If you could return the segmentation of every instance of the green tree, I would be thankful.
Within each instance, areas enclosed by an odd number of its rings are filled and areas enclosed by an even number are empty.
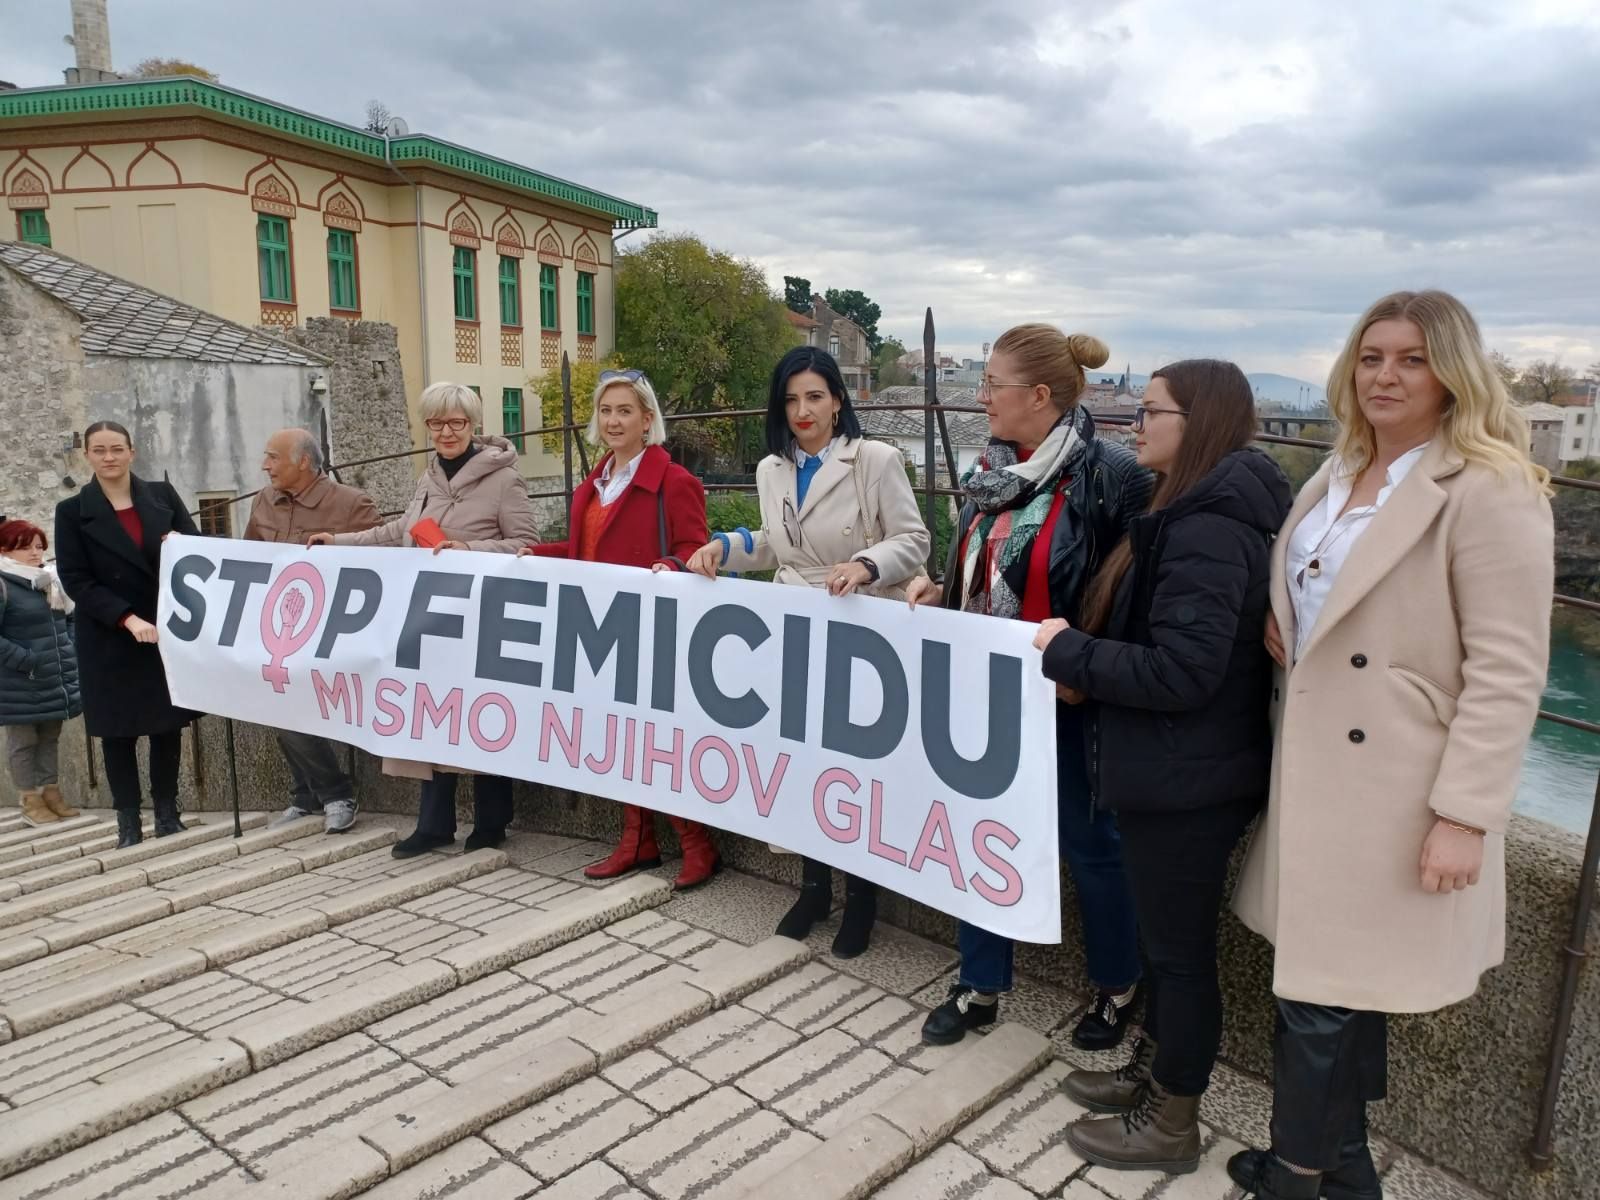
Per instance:
[[[617,258],[616,269],[617,353],[631,366],[645,370],[666,414],[764,406],[767,383],[775,362],[800,339],[783,315],[783,304],[769,291],[762,271],[755,263],[712,250],[692,235],[661,236]],[[674,446],[716,457],[742,457],[752,435],[745,427],[760,423],[747,420],[679,424],[672,429]]]
[[[872,368],[875,388],[880,389],[891,386],[916,384],[919,380],[914,372],[898,364],[897,360],[907,353],[905,346],[897,339],[891,337],[883,340],[873,358]]]
[[[596,363],[582,362],[572,363],[570,373],[573,398],[573,422],[580,428],[575,437],[581,438],[593,411],[592,400],[601,370],[620,368],[623,364],[620,356],[614,355],[607,360]],[[528,385],[538,397],[542,427],[552,427],[561,425],[563,414],[563,399],[560,370],[548,370],[529,381]],[[546,434],[540,439],[546,451],[559,456],[563,448],[563,440],[560,434]],[[574,449],[574,470],[578,468],[581,461]],[[591,466],[598,448],[594,448],[590,455]]]
[[[791,311],[808,316],[812,309],[811,301],[812,285],[810,280],[802,277],[784,275],[785,293],[784,302]]]
[[[1571,389],[1576,381],[1573,372],[1562,365],[1559,361],[1547,360],[1537,360],[1521,372],[1516,385],[1516,398],[1523,403],[1551,402],[1558,396]]]
[[[824,294],[824,299],[830,308],[855,322],[866,336],[870,355],[876,355],[882,343],[877,327],[881,314],[881,307],[857,289],[843,290],[830,288]]]
[[[186,60],[176,58],[152,57],[141,61],[133,68],[131,75],[138,78],[160,78],[180,75],[197,77],[212,82],[217,82],[219,77],[216,73]]]

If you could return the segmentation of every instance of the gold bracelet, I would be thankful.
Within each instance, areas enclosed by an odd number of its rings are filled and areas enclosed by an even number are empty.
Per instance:
[[[1440,815],[1436,817],[1439,822],[1452,829],[1481,837],[1487,835],[1485,830],[1470,826]]]

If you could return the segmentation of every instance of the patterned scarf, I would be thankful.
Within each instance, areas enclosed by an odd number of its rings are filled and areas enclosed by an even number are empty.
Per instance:
[[[962,610],[1012,618],[1020,616],[1021,597],[1032,547],[1053,505],[1057,481],[1088,446],[1080,433],[1087,418],[1080,406],[1067,410],[1026,462],[1020,462],[1015,443],[994,439],[961,481],[967,497],[982,514],[972,524],[961,566]]]

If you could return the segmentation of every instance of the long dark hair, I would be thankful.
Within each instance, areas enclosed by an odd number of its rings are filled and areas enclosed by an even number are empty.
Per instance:
[[[787,384],[793,376],[808,371],[815,372],[824,379],[832,396],[840,403],[836,432],[852,439],[860,439],[863,434],[837,362],[831,354],[816,347],[802,346],[791,350],[779,361],[772,375],[766,419],[766,442],[769,453],[781,456],[789,455],[796,440],[789,426],[786,409]]]
[[[1173,363],[1154,372],[1151,378],[1164,380],[1176,405],[1186,414],[1185,429],[1175,459],[1154,490],[1149,511],[1166,509],[1213,471],[1226,455],[1250,445],[1256,432],[1256,413],[1252,388],[1243,371],[1233,361],[1194,359]],[[1102,634],[1108,624],[1116,593],[1132,561],[1131,541],[1126,534],[1106,557],[1087,589],[1079,616],[1079,626],[1092,634]]]
[[[103,420],[95,422],[88,426],[83,436],[83,448],[87,451],[89,439],[97,432],[111,432],[121,435],[131,450],[132,442],[130,433],[124,426],[117,422],[109,420]]]

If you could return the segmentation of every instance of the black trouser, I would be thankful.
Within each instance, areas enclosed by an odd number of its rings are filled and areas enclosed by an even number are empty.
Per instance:
[[[1118,814],[1123,856],[1148,964],[1146,1031],[1159,1045],[1151,1074],[1161,1086],[1180,1096],[1200,1095],[1207,1088],[1220,1045],[1223,1013],[1217,962],[1218,922],[1231,852],[1261,804],[1258,798],[1191,810],[1167,812],[1126,811]]]
[[[1365,1129],[1365,1105],[1387,1095],[1387,1014],[1278,999],[1274,1050],[1274,1095],[1271,1131],[1272,1151],[1284,1162],[1310,1170],[1333,1171],[1342,1166],[1342,1149],[1357,1129]]]
[[[452,772],[437,772],[422,784],[417,831],[427,834],[453,838],[456,831],[455,798],[460,774]],[[505,830],[513,816],[512,782],[509,778],[478,774],[473,776],[474,810],[474,827],[483,830]]]
[[[101,739],[106,777],[111,789],[114,809],[138,811],[141,806],[142,791],[137,758],[138,737],[106,737]],[[154,801],[177,800],[181,751],[181,730],[149,735],[150,751],[149,756],[151,795]]]

